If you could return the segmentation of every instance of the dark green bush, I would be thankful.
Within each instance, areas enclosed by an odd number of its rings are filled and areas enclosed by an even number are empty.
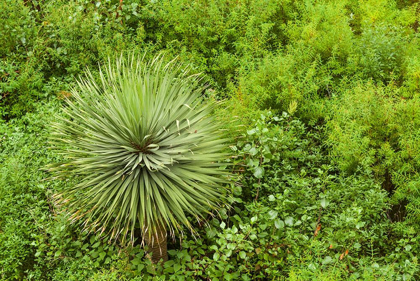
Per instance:
[[[67,90],[74,82],[75,77],[83,72],[86,67],[95,66],[100,62],[124,50],[131,50],[138,44],[142,44],[144,37],[144,29],[139,19],[139,3],[126,3],[119,9],[119,2],[113,1],[94,2],[82,0],[66,1],[27,1],[19,0],[2,2],[0,8],[0,25],[5,27],[0,33],[2,40],[0,48],[0,57],[2,61],[0,67],[0,94],[1,116],[7,119],[20,116],[34,108],[33,103],[50,95],[54,95]]]

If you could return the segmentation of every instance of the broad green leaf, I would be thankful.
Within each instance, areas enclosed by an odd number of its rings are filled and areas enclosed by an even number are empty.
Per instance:
[[[277,229],[281,229],[284,228],[284,224],[283,220],[282,220],[278,218],[278,220],[277,218],[274,222],[275,226]]]

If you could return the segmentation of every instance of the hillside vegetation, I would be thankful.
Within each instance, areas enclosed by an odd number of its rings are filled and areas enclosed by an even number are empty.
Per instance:
[[[420,251],[420,136],[420,5],[416,0],[309,0],[158,0],[0,0],[0,280],[416,280],[420,279],[418,255]],[[112,243],[100,236],[82,231],[79,224],[71,222],[54,199],[56,194],[77,184],[78,177],[57,178],[45,167],[61,161],[63,156],[51,148],[52,123],[62,116],[66,98],[72,100],[71,90],[77,86],[77,79],[89,69],[95,79],[100,79],[99,66],[127,53],[151,58],[160,53],[167,59],[189,65],[194,73],[202,73],[208,86],[202,97],[220,103],[212,117],[223,125],[223,132],[230,142],[225,148],[226,164],[223,168],[233,174],[227,184],[228,202],[204,223],[189,219],[195,235],[187,230],[168,244],[169,261],[153,265],[137,240],[132,247],[119,241]]]

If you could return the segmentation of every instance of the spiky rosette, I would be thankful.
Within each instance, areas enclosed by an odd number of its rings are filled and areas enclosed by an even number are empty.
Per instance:
[[[204,215],[218,207],[222,198],[224,181],[221,177],[220,161],[226,158],[224,151],[226,140],[221,137],[220,128],[210,114],[214,104],[202,100],[201,75],[189,75],[188,70],[175,62],[165,63],[161,56],[149,62],[133,57],[126,59],[120,57],[115,64],[110,63],[100,69],[100,83],[95,82],[93,75],[88,71],[86,77],[79,80],[77,88],[73,89],[61,120],[54,125],[55,131],[53,139],[54,147],[64,155],[65,161],[50,169],[61,176],[76,175],[81,179],[78,184],[63,191],[59,200],[74,220],[81,221],[86,228],[108,233],[110,238],[125,237],[130,232],[133,240],[134,229],[140,227],[145,234],[164,228],[175,234],[183,225],[192,230],[187,214],[198,220],[204,219]]]

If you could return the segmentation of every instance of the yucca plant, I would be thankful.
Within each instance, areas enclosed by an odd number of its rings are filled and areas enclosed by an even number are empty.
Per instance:
[[[74,175],[79,179],[79,183],[62,191],[57,200],[71,216],[72,221],[79,221],[87,229],[106,235],[111,239],[122,241],[128,236],[134,242],[136,229],[140,229],[142,242],[148,246],[153,262],[167,258],[166,247],[168,233],[172,235],[182,234],[182,229],[194,230],[189,218],[202,221],[217,208],[223,200],[225,181],[220,161],[226,158],[224,151],[226,140],[222,136],[219,125],[211,115],[215,103],[204,101],[202,95],[205,89],[200,75],[190,75],[188,69],[172,61],[167,65],[159,55],[149,62],[137,57],[121,58],[100,68],[98,83],[89,70],[85,78],[79,79],[77,87],[72,91],[60,121],[54,124],[53,145],[64,157],[64,162],[54,165],[50,170],[63,177]]]

